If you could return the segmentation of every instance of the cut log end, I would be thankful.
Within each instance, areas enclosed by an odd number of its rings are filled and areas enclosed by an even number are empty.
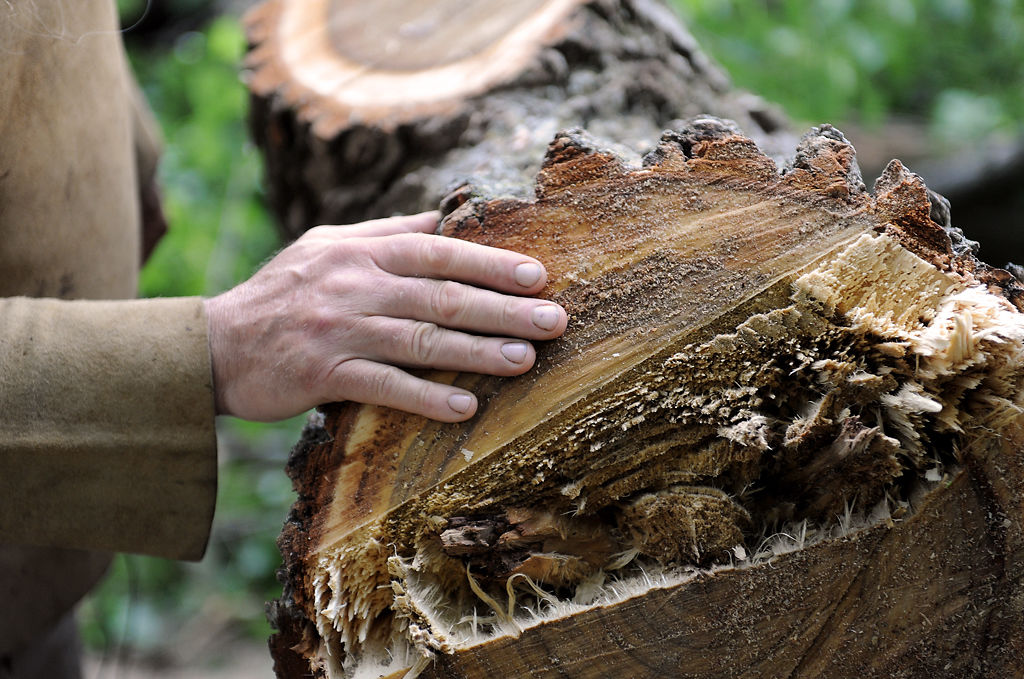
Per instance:
[[[311,0],[297,4],[273,0],[251,10],[244,19],[252,48],[246,61],[249,87],[261,97],[276,97],[300,113],[300,119],[313,125],[316,136],[326,140],[357,124],[391,131],[400,125],[434,116],[453,117],[467,100],[519,76],[536,58],[539,51],[565,34],[571,24],[566,20],[583,0],[535,0],[511,3],[494,0],[482,0],[469,5],[453,0],[417,4],[396,0],[368,3],[349,0]]]
[[[704,118],[667,134],[638,167],[580,131],[558,133],[539,172],[534,200],[489,199],[471,185],[445,200],[444,234],[525,252],[546,263],[550,281],[542,296],[564,304],[572,320],[564,338],[538,348],[537,366],[523,377],[437,376],[477,392],[481,410],[468,424],[442,425],[381,408],[342,405],[326,408],[292,463],[300,500],[282,537],[289,591],[277,608],[279,676],[288,677],[298,654],[315,676],[668,676],[683,667],[694,676],[717,677],[726,661],[750,676],[862,676],[866,671],[919,676],[983,666],[989,677],[1020,666],[1024,614],[1024,456],[1020,448],[1024,402],[1024,317],[1015,306],[1020,286],[953,247],[921,179],[894,163],[869,195],[861,181],[853,150],[838,131],[824,125],[805,137],[793,162],[781,171],[730,123]],[[601,665],[588,664],[596,646],[603,649]]]
[[[268,0],[249,12],[245,22],[250,45],[245,74],[252,96],[249,118],[254,139],[266,156],[268,200],[286,235],[293,238],[319,223],[348,223],[429,209],[453,186],[469,179],[517,195],[531,183],[546,144],[558,129],[581,125],[634,149],[646,151],[674,121],[708,111],[735,120],[761,143],[782,154],[793,146],[784,120],[759,98],[729,91],[725,77],[702,52],[669,10],[650,0],[501,0],[360,3],[349,0]]]

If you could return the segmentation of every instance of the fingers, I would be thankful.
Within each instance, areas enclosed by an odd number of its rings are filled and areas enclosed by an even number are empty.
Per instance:
[[[374,252],[374,260],[381,269],[399,276],[405,276],[455,280],[513,294],[533,294],[540,291],[546,283],[546,271],[538,261],[530,257],[509,251],[451,238],[410,233],[389,238],[387,245]]]
[[[566,313],[559,305],[543,300],[507,295],[454,282],[420,278],[397,278],[393,294],[379,298],[380,313],[394,317],[423,321],[451,328],[492,335],[505,335],[530,339],[552,339],[564,333],[568,320]]]
[[[330,234],[339,237],[349,238],[356,237],[376,237],[410,233],[418,233],[433,234],[438,226],[440,214],[437,210],[413,215],[401,216],[372,220],[356,224],[337,226],[324,226],[318,227],[322,233]]]
[[[332,393],[328,395],[328,399],[342,399],[394,408],[444,422],[456,422],[466,420],[476,412],[477,401],[474,395],[458,388],[415,377],[396,367],[363,359],[352,359],[337,365],[329,381]]]
[[[358,355],[372,360],[410,367],[469,372],[502,376],[511,376],[524,373],[533,366],[536,356],[533,346],[522,339],[477,336],[441,327],[435,324],[380,316],[366,319],[360,326],[369,340]]]
[[[348,400],[392,407],[450,423],[470,418],[478,407],[475,396],[463,390],[417,378],[397,366],[420,367],[506,376],[522,374],[535,364],[536,354],[530,340],[549,340],[563,334],[568,321],[564,310],[554,303],[531,297],[545,286],[547,273],[536,259],[508,251],[435,235],[437,212],[352,225],[316,227],[287,248],[249,280],[207,304],[218,411],[247,418],[280,419],[321,401]]]

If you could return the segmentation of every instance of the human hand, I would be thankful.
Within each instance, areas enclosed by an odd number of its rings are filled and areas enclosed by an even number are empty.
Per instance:
[[[206,300],[217,412],[260,421],[280,420],[326,402],[348,400],[391,407],[453,423],[470,418],[478,407],[475,396],[468,391],[412,376],[400,368],[428,368],[510,376],[525,372],[535,363],[535,350],[527,340],[550,340],[564,333],[567,323],[566,311],[552,302],[519,296],[537,294],[546,284],[546,272],[538,261],[515,253],[433,234],[439,216],[433,212],[342,226],[319,226],[305,233],[247,281],[214,298]]]

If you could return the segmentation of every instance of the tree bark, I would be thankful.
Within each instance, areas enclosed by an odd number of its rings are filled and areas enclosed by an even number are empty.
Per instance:
[[[564,338],[540,346],[533,371],[513,380],[451,373],[430,375],[477,392],[481,409],[467,424],[442,424],[378,407],[338,404],[323,408],[304,433],[288,464],[299,498],[281,536],[285,595],[271,606],[273,652],[279,677],[704,677],[1021,676],[1024,658],[1024,320],[1021,288],[1010,274],[981,264],[948,220],[948,205],[895,160],[867,193],[850,143],[828,125],[811,130],[782,169],[733,123],[704,115],[657,136],[660,121],[709,102],[642,104],[638,93],[587,117],[561,96],[579,79],[602,83],[585,94],[596,100],[641,62],[670,74],[641,84],[657,93],[668,82],[703,82],[715,105],[743,100],[708,75],[711,67],[655,5],[631,1],[565,6],[552,42],[539,41],[538,54],[562,53],[565,71],[538,87],[525,76],[400,123],[404,111],[310,113],[319,103],[290,89],[300,109],[281,111],[283,86],[257,86],[257,99],[277,101],[256,117],[290,228],[302,228],[337,207],[339,215],[378,216],[389,204],[408,211],[441,201],[443,234],[521,251],[545,262],[550,280],[542,295],[567,307],[571,321]],[[344,181],[353,156],[341,152],[363,134],[394,150],[389,171],[366,179],[365,193],[315,184]],[[466,127],[433,150],[412,152],[433,121],[460,119]],[[740,118],[769,146],[786,136],[739,105]],[[539,108],[519,143],[508,102]],[[580,129],[551,133],[574,116],[623,145],[601,141]],[[284,6],[270,2],[251,19],[258,35]],[[651,49],[638,34],[683,59],[628,56]],[[311,183],[287,195],[292,180]],[[550,141],[533,159],[541,133]]]
[[[254,9],[245,20],[252,49],[247,59],[253,137],[266,155],[268,198],[287,237],[293,238],[317,223],[345,223],[436,208],[439,198],[470,178],[496,195],[528,192],[547,144],[558,130],[580,126],[632,149],[653,149],[662,131],[698,114],[711,114],[735,121],[773,157],[789,153],[796,142],[783,116],[756,96],[734,89],[667,8],[653,0],[535,0],[511,3],[499,0],[363,3],[350,0],[295,2],[271,0]],[[481,63],[501,65],[482,73]]]

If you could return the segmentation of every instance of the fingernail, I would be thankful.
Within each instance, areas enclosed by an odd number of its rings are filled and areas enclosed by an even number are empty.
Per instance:
[[[514,272],[514,276],[517,283],[524,287],[531,287],[539,281],[542,275],[542,269],[538,264],[531,262],[526,262],[516,266]]]
[[[547,305],[534,308],[532,315],[532,322],[539,328],[545,330],[553,330],[559,322],[560,318],[560,313],[558,307]]]
[[[526,344],[521,342],[515,342],[513,343],[506,343],[502,345],[501,352],[505,358],[509,361],[520,365],[525,359],[527,354],[528,348]]]
[[[473,404],[473,397],[463,394],[454,394],[448,397],[448,404],[451,409],[459,413],[465,413],[469,411]]]

